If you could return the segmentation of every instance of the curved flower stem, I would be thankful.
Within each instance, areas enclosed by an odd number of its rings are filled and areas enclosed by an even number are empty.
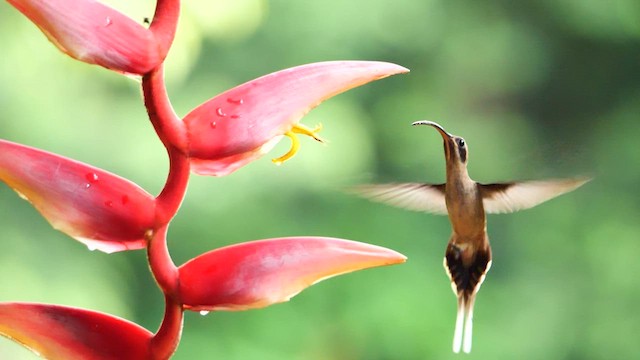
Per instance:
[[[176,115],[168,97],[163,76],[163,65],[161,65],[144,76],[142,82],[145,106],[151,121],[160,139],[167,150],[170,163],[169,175],[163,189],[157,198],[156,223],[160,226],[166,225],[177,211],[184,197],[189,177],[190,167],[186,153],[187,143],[186,128],[183,121]]]
[[[168,251],[166,235],[168,225],[163,225],[155,231],[149,231],[147,235],[148,246],[147,247],[147,256],[150,269],[157,283],[167,298],[170,298],[174,301],[179,302],[179,278],[178,269],[172,259]]]
[[[149,29],[153,32],[161,48],[162,53],[166,54],[171,46],[175,36],[180,10],[180,0],[158,0],[155,11],[154,17]]]
[[[144,99],[144,103],[151,121],[160,139],[167,149],[174,147],[186,154],[187,144],[187,137],[186,128],[183,121],[176,115],[168,97],[164,80],[163,71],[164,64],[162,64],[142,77],[142,86]]]
[[[183,324],[183,310],[182,305],[165,295],[165,312],[163,320],[158,330],[151,340],[150,345],[150,358],[155,360],[168,359],[175,351],[180,340]]]
[[[169,173],[164,187],[156,199],[156,222],[158,226],[166,226],[177,212],[184,198],[186,192],[190,174],[190,165],[188,157],[175,148],[171,147],[167,149],[169,160]]]

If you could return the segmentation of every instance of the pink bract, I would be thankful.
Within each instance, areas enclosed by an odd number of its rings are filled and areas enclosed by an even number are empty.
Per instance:
[[[180,296],[185,308],[192,310],[243,310],[259,308],[286,301],[307,287],[325,279],[342,274],[367,268],[402,263],[407,258],[394,251],[373,245],[333,238],[313,237],[292,237],[256,241],[237,244],[214,250],[194,258],[179,268]]]
[[[286,132],[290,131],[306,113],[326,99],[345,91],[372,81],[408,71],[406,68],[391,63],[368,61],[332,61],[308,64],[283,70],[253,80],[220,94],[197,107],[183,118],[187,128],[188,144],[188,153],[191,159],[192,169],[197,174],[219,176],[226,175],[268,152]]]
[[[145,329],[129,321],[113,316],[97,312],[70,307],[30,303],[0,303],[0,334],[20,343],[39,355],[47,359],[102,360],[132,360],[149,359],[150,342],[153,334]]]
[[[83,243],[92,249],[97,249],[108,253],[118,251],[144,248],[146,245],[145,232],[154,226],[155,218],[155,199],[132,182],[100,169],[57,155],[0,139],[0,179],[26,199],[56,228]]]
[[[140,75],[145,74],[157,66],[163,61],[169,46],[161,44],[156,40],[154,33],[120,12],[95,0],[9,0],[7,1],[30,19],[47,37],[54,44],[63,52],[76,59],[87,63],[99,65],[109,69],[121,72]]]

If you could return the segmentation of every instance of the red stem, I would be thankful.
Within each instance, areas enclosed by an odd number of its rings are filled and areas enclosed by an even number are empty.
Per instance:
[[[142,82],[145,106],[154,129],[165,146],[168,153],[170,164],[169,174],[165,186],[157,198],[157,206],[156,219],[158,226],[166,225],[177,211],[184,197],[186,191],[190,170],[188,157],[186,129],[184,123],[175,113],[168,97],[163,75],[163,65],[161,65],[144,76]]]
[[[166,55],[170,48],[174,39],[178,21],[180,10],[180,0],[158,0],[153,20],[149,28],[153,33],[159,44],[161,52]]]
[[[168,97],[164,80],[163,71],[164,63],[142,77],[142,86],[144,98],[144,103],[151,121],[160,139],[167,148],[174,147],[187,154],[187,135],[186,128],[183,121],[177,116],[172,106]]]
[[[164,187],[156,199],[156,222],[157,226],[166,226],[177,212],[185,196],[189,179],[190,171],[190,165],[188,157],[175,148],[168,148],[169,163],[169,173]]]
[[[165,312],[163,320],[158,330],[151,340],[150,345],[150,358],[156,360],[163,360],[168,359],[175,351],[180,340],[183,324],[183,310],[182,305],[169,297],[165,297]]]
[[[149,235],[147,250],[147,255],[150,269],[156,281],[166,297],[172,298],[175,301],[179,301],[179,278],[178,269],[172,259],[168,250],[166,235],[168,226],[164,225]]]
[[[190,167],[188,157],[188,147],[186,127],[182,121],[176,114],[169,100],[164,79],[163,71],[164,63],[142,77],[142,84],[145,107],[156,132],[167,150],[170,164],[168,177],[163,189],[156,199],[156,229],[147,236],[147,253],[150,269],[157,283],[165,295],[165,313],[162,323],[150,343],[151,359],[167,359],[175,352],[180,339],[183,323],[183,309],[180,301],[178,269],[171,258],[167,245],[167,226],[177,211],[184,197],[188,183]],[[180,0],[158,0],[153,21],[150,28],[157,40],[163,54],[167,53],[173,41],[179,16]]]

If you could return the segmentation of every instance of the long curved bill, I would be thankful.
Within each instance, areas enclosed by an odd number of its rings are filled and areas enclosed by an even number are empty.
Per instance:
[[[440,125],[432,121],[422,120],[421,121],[417,121],[412,123],[412,126],[421,125],[426,125],[434,127],[440,133],[444,140],[447,140],[453,137],[453,135],[449,133]]]

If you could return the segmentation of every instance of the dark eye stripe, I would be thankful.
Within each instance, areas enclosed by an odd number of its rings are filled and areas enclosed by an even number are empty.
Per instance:
[[[465,147],[459,147],[458,149],[461,161],[464,162],[466,162],[467,158],[467,151]]]

